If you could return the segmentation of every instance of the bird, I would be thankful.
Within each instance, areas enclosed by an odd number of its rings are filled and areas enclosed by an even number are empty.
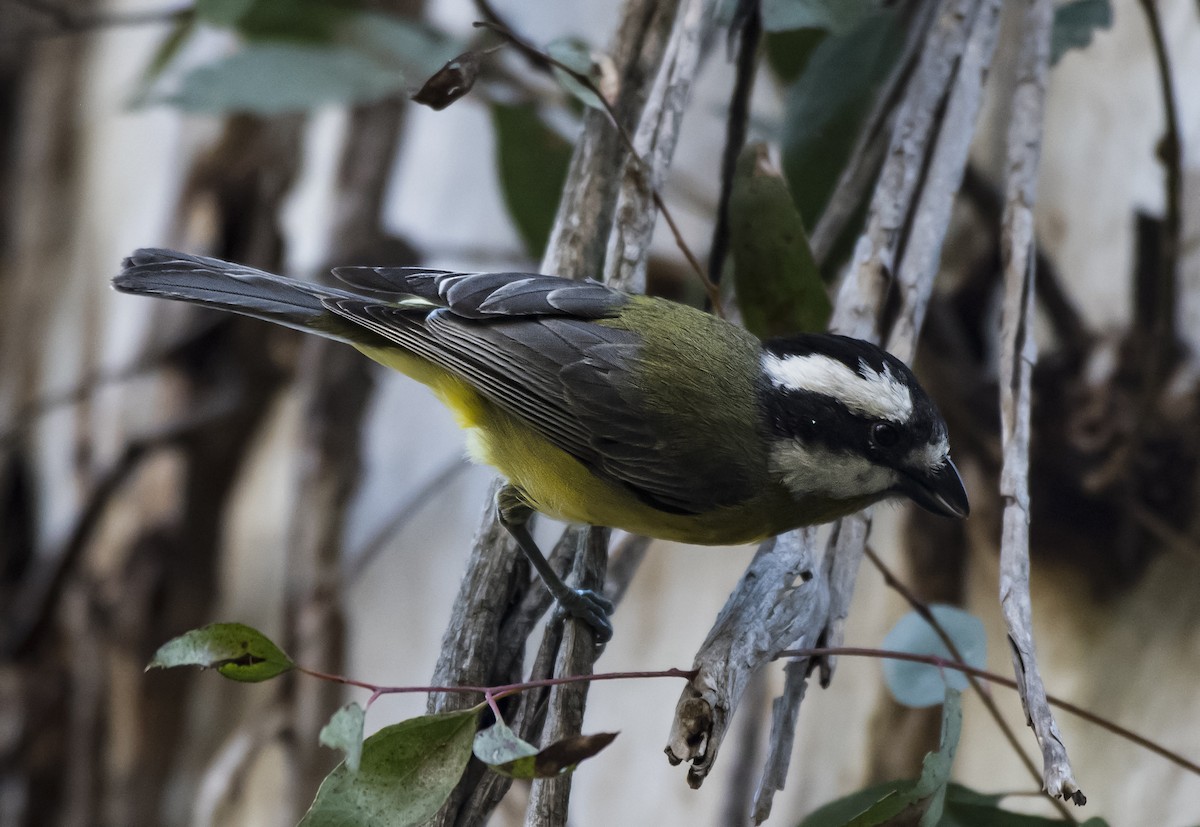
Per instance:
[[[429,386],[467,431],[469,456],[498,470],[505,480],[496,497],[497,515],[563,609],[593,626],[600,642],[612,637],[611,602],[598,592],[568,587],[550,568],[528,529],[534,511],[568,523],[607,526],[651,537],[704,546],[757,542],[792,529],[831,521],[888,498],[907,498],[935,514],[962,519],[970,513],[967,493],[951,457],[947,425],[907,364],[869,341],[827,333],[800,333],[763,341],[735,324],[678,302],[620,291],[596,281],[517,272],[459,272],[411,267],[336,267],[340,288],[292,279],[224,260],[149,247],[133,252],[112,282],[117,291],[178,300],[253,317],[350,344],[368,357]]]

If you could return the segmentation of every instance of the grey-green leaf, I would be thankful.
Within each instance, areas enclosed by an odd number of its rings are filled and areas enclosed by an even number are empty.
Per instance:
[[[757,144],[744,148],[736,166],[729,208],[730,246],[734,268],[734,284],[744,323],[749,330],[761,338],[825,329],[831,310],[831,302],[813,257],[804,225],[787,186],[779,172],[770,164],[765,145]]]
[[[585,42],[577,38],[567,37],[554,40],[546,45],[546,52],[557,61],[578,74],[587,77],[598,87],[599,76],[594,67],[590,49]],[[555,78],[563,88],[587,106],[603,110],[605,105],[592,90],[574,76],[553,65],[552,71]]]
[[[494,725],[477,733],[474,738],[473,747],[474,755],[481,761],[490,765],[504,764],[525,757],[536,755],[538,751],[537,747],[521,739],[502,721],[497,721]]]
[[[946,686],[962,691],[969,684],[962,672],[951,669],[944,670],[932,665],[895,660],[884,660],[883,667],[885,681],[896,700],[903,705],[917,708],[930,706],[942,702]],[[986,635],[982,622],[971,614],[955,607],[933,604],[930,608],[934,617],[943,628],[970,666],[981,668],[986,664]],[[917,612],[909,612],[897,622],[884,639],[884,648],[894,651],[952,659],[951,653],[932,627]]]
[[[920,822],[920,827],[936,827],[941,819],[953,762],[961,732],[962,720],[961,693],[951,688],[946,688],[944,696],[941,737],[938,751],[926,754],[923,760],[922,774],[912,792],[920,802],[925,802],[925,810]]]
[[[146,668],[170,668],[182,666],[198,666],[204,668],[215,668],[223,676],[240,682],[256,682],[270,679],[294,668],[294,663],[274,642],[253,628],[239,623],[218,623],[193,630],[171,640],[160,647]]]
[[[357,773],[360,767],[363,744],[363,734],[365,718],[365,711],[356,703],[350,703],[337,710],[319,733],[319,741],[322,745],[345,752],[345,765],[350,774]]]
[[[934,827],[940,820],[951,767],[961,731],[961,701],[958,692],[947,688],[944,700],[941,742],[938,751],[925,756],[922,775],[916,782],[906,781],[891,782],[864,790],[820,808],[802,822],[800,827],[880,827],[900,824]]]
[[[471,755],[471,748],[480,710],[476,708],[456,713],[422,716],[382,729],[364,741],[359,771],[353,774],[343,761],[323,782],[312,805],[300,823],[300,827],[410,827],[421,824],[437,812],[457,784]]]
[[[404,89],[404,76],[395,65],[384,63],[353,47],[274,42],[254,42],[232,55],[195,68],[183,76],[174,92],[152,97],[150,101],[173,104],[187,111],[214,113],[227,112],[247,112],[262,115],[271,115],[308,110],[327,104],[361,103],[377,100]]]
[[[545,248],[561,196],[571,152],[571,144],[543,121],[533,104],[493,105],[491,109],[496,136],[497,164],[501,186],[509,214],[529,254],[538,259]]]
[[[761,10],[764,30],[770,32],[800,29],[824,29],[836,34],[842,34],[853,29],[869,14],[879,9],[883,4],[878,0],[763,0]]]
[[[1091,44],[1095,30],[1112,28],[1113,20],[1113,13],[1110,0],[1072,0],[1056,7],[1051,37],[1051,63],[1057,63],[1068,50],[1075,49],[1082,49]]]

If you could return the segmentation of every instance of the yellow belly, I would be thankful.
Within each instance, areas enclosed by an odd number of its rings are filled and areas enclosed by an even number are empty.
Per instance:
[[[644,503],[626,488],[596,476],[574,457],[549,442],[530,427],[481,396],[469,384],[425,360],[399,350],[358,346],[364,354],[429,386],[469,432],[468,449],[473,460],[493,466],[525,495],[531,506],[543,514],[567,522],[606,526],[652,537],[701,545],[728,545],[755,542],[799,526],[829,521],[865,506],[869,501],[855,502],[815,499],[797,503],[779,486],[770,486],[749,501],[695,515],[667,513]]]
[[[567,522],[607,526],[662,539],[707,545],[747,543],[762,539],[773,534],[758,508],[749,505],[720,509],[701,515],[683,515],[664,512],[647,505],[623,487],[593,475],[583,464],[477,393],[468,383],[420,358],[398,350],[358,346],[364,354],[429,386],[454,414],[459,425],[468,430],[468,450],[473,460],[491,465],[520,490],[539,513]]]

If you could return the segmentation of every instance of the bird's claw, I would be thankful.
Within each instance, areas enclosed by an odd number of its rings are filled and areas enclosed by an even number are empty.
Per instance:
[[[588,589],[570,589],[569,593],[560,597],[559,602],[561,609],[571,616],[586,623],[592,627],[598,644],[606,644],[613,636],[613,627],[609,618],[615,607],[612,601],[601,593]]]

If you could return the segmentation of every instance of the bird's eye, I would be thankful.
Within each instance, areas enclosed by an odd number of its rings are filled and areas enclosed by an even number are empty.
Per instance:
[[[885,449],[893,447],[899,442],[900,437],[900,433],[898,429],[895,425],[885,422],[878,422],[871,425],[870,436],[871,444],[876,447]]]

